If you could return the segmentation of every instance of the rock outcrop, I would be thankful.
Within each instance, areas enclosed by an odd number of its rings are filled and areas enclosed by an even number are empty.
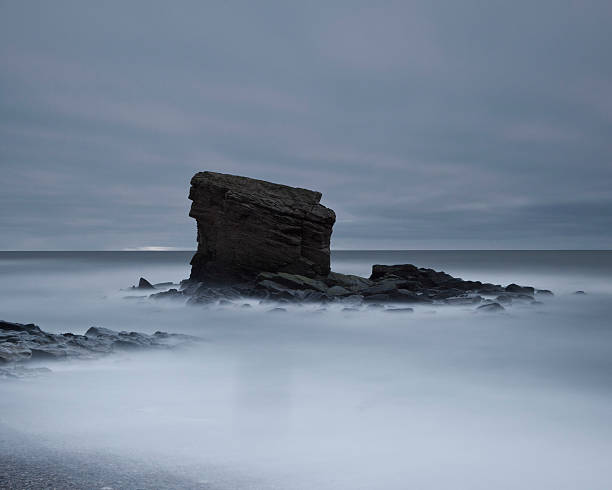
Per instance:
[[[488,312],[516,302],[535,302],[534,294],[551,295],[551,291],[513,284],[507,286],[464,280],[439,271],[410,264],[390,265],[374,265],[369,278],[332,272],[330,268],[330,241],[336,213],[320,204],[321,193],[244,177],[210,172],[201,172],[192,177],[189,198],[193,201],[189,215],[196,219],[198,249],[191,262],[191,278],[182,282],[180,290],[173,288],[149,296],[157,299],[170,298],[196,304],[237,304],[247,297],[262,301],[323,303],[342,302],[350,304],[345,311],[353,311],[358,304],[374,308],[386,303],[470,305],[495,304],[482,309]]]
[[[78,335],[70,333],[54,334],[43,331],[36,325],[0,321],[0,377],[12,377],[24,375],[31,371],[24,370],[21,364],[27,361],[45,361],[67,359],[91,359],[123,350],[156,349],[169,349],[201,339],[181,334],[171,334],[158,331],[151,335],[137,332],[119,332],[99,327],[90,327],[84,335]]]
[[[192,281],[184,281],[182,290],[172,289],[149,296],[156,299],[172,298],[186,301],[190,304],[207,305],[243,305],[244,299],[256,299],[261,302],[292,303],[337,303],[350,305],[348,311],[360,306],[379,307],[383,305],[404,304],[472,306],[497,303],[485,311],[502,310],[500,302],[507,306],[516,303],[538,304],[533,294],[534,289],[528,286],[509,285],[509,289],[501,285],[467,280],[452,276],[444,272],[426,268],[419,268],[411,264],[396,265],[373,265],[370,278],[331,272],[324,278],[313,278],[282,272],[273,273],[265,272],[258,274],[254,280],[248,283],[218,286]]]
[[[297,274],[309,278],[327,277],[330,272],[330,240],[336,213],[320,204],[321,193],[244,177],[210,172],[201,172],[192,177],[189,198],[193,201],[189,215],[197,221],[198,249],[191,262],[192,267],[190,280],[204,282],[208,284],[233,284],[245,281],[251,281],[261,272]]]

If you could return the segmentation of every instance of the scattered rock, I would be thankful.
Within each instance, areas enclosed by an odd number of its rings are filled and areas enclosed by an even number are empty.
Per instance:
[[[491,302],[493,303],[489,303],[478,306],[477,309],[478,311],[489,312],[495,312],[504,311],[505,309],[502,305],[496,302]]]
[[[131,349],[148,349],[171,348],[198,340],[198,338],[186,335],[157,332],[152,335],[135,332],[119,332],[100,327],[91,327],[83,336],[70,333],[60,334],[51,334],[43,331],[37,326],[33,324],[23,324],[0,321],[0,363],[11,364],[34,360],[52,360],[76,358],[94,358],[120,350]]]
[[[51,373],[52,371],[50,369],[43,367],[38,367],[32,368],[19,365],[11,365],[7,366],[0,366],[0,379],[17,379],[35,377],[43,376]]]
[[[376,303],[377,302],[381,302],[386,303],[391,301],[390,295],[386,294],[375,294],[373,295],[364,297],[364,302],[368,302],[366,303],[372,302]]]
[[[406,307],[408,308],[388,308],[383,311],[386,313],[410,313],[414,311],[413,308],[412,308]]]
[[[184,299],[185,295],[184,291],[180,291],[174,288],[169,289],[169,290],[153,294],[152,294],[148,297],[155,299],[171,298],[174,299]]]
[[[506,286],[505,290],[508,292],[513,293],[520,293],[524,294],[533,295],[534,293],[534,288],[529,286],[520,286],[516,284],[513,283]]]
[[[500,295],[496,297],[496,301],[501,304],[505,304],[508,305],[512,303],[512,295],[506,294],[502,295]]]
[[[500,293],[504,291],[504,288],[500,285],[496,285],[488,283],[485,283],[479,288],[477,292],[480,294],[485,295],[495,295]]]
[[[138,283],[137,289],[155,289],[155,288],[149,281],[142,277],[139,280],[139,285]]]
[[[482,297],[478,295],[471,296],[465,295],[466,296],[453,297],[445,299],[445,303],[453,305],[471,305],[480,303],[482,301]]]
[[[288,311],[284,308],[280,307],[276,307],[267,311],[267,313],[283,313]]]

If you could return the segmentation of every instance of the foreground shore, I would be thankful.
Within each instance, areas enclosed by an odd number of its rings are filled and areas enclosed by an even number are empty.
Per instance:
[[[118,490],[147,489],[166,490],[177,489],[196,490],[213,488],[204,481],[199,482],[158,469],[155,465],[122,457],[115,457],[98,453],[87,454],[74,452],[66,449],[54,447],[40,443],[31,436],[18,432],[0,424],[0,487],[4,490],[43,489],[91,489]]]

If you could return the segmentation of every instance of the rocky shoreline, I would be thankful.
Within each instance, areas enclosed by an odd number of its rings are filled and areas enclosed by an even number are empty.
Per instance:
[[[83,336],[71,333],[55,334],[45,332],[36,325],[0,321],[0,378],[23,377],[43,374],[50,371],[48,368],[23,366],[27,363],[77,359],[93,359],[119,352],[153,349],[172,349],[200,340],[198,337],[180,334],[174,334],[158,331],[151,335],[137,332],[115,331],[100,327],[90,327]]]
[[[538,304],[541,297],[553,295],[552,291],[514,284],[505,286],[477,281],[464,280],[433,269],[419,268],[411,264],[396,265],[373,265],[370,278],[331,272],[326,277],[314,278],[282,272],[260,272],[253,281],[223,286],[217,286],[198,281],[186,280],[181,283],[180,288],[173,288],[149,295],[151,299],[181,298],[191,305],[238,304],[247,299],[284,304],[297,303],[347,303],[353,306],[414,305],[472,305],[483,311],[503,311],[506,306],[516,303]]]

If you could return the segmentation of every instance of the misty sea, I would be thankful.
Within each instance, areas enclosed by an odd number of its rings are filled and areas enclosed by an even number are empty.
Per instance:
[[[21,480],[24,488],[376,489],[610,489],[612,482],[612,251],[332,251],[333,271],[369,276],[372,264],[411,264],[443,270],[454,276],[498,284],[516,283],[554,291],[539,304],[516,304],[497,314],[477,312],[475,306],[415,305],[413,313],[390,315],[374,307],[345,312],[342,305],[292,305],[285,312],[270,314],[270,305],[247,299],[234,305],[188,306],[182,301],[141,297],[144,293],[126,290],[142,276],[154,283],[177,282],[189,276],[191,252],[0,252],[0,320],[36,324],[49,333],[83,333],[91,326],[150,333],[160,330],[199,336],[203,341],[179,351],[125,353],[95,360],[45,363],[53,372],[41,377],[0,381],[0,489]]]

